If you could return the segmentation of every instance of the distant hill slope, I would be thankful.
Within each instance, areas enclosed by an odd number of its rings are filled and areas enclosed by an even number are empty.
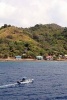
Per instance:
[[[17,55],[20,55],[24,57],[33,57],[33,58],[37,55],[42,55],[44,56],[49,54],[50,55],[54,55],[58,56],[60,54],[65,55],[63,54],[67,54],[67,28],[64,28],[58,25],[54,24],[48,24],[44,25],[40,24],[39,26],[38,24],[33,27],[27,28],[19,28],[14,26],[8,25],[10,26],[6,25],[2,26],[0,29],[0,58],[4,58],[9,57],[7,56],[13,57]],[[25,54],[24,56],[22,55]]]

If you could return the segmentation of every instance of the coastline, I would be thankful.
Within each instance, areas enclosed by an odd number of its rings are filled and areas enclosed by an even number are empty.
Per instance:
[[[10,61],[14,62],[18,62],[29,61],[40,61],[38,62],[43,61],[66,61],[67,63],[67,59],[62,59],[58,60],[60,59],[54,60],[42,60],[32,59],[26,58],[28,59],[19,59],[9,58],[7,59],[0,59],[0,62],[10,62]]]
[[[15,59],[11,58],[13,59],[0,59],[0,62],[7,62],[11,61],[16,62],[28,61],[36,61],[36,59],[17,59],[19,60]]]

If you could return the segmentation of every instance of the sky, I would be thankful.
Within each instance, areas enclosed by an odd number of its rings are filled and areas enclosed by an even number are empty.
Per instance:
[[[20,27],[23,27],[24,28],[33,26],[37,24],[49,24],[54,23],[64,27],[67,27],[67,0],[0,0],[0,26],[5,25],[3,24],[8,24]]]

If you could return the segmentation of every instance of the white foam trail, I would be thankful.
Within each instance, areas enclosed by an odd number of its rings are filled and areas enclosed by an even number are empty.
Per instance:
[[[17,85],[17,83],[13,83],[15,84],[9,84],[0,86],[0,88],[4,88],[11,87]]]

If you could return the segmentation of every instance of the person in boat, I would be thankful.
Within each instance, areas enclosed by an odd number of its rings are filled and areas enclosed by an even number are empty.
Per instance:
[[[23,82],[25,81],[25,78],[24,78],[20,81]]]
[[[17,81],[18,84],[22,84],[20,83],[23,82],[27,79],[23,78],[22,79],[21,81]]]
[[[25,79],[24,77],[21,81],[17,81],[18,84],[22,84],[20,83],[25,81]]]

